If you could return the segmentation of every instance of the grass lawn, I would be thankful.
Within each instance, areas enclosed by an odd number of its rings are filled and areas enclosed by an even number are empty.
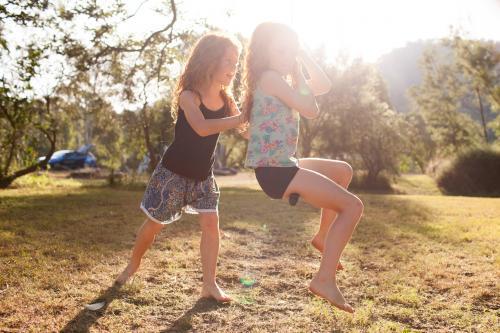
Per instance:
[[[145,218],[138,208],[143,193],[140,188],[109,188],[92,181],[61,180],[27,184],[0,192],[0,331],[143,332],[500,332],[500,260],[498,254],[500,235],[500,198],[443,197],[429,185],[428,179],[410,177],[400,182],[400,191],[408,194],[391,195],[359,194],[365,204],[364,215],[343,256],[344,271],[339,273],[339,283],[346,297],[357,311],[354,315],[341,313],[307,291],[308,282],[318,267],[320,255],[308,244],[318,225],[319,211],[302,203],[293,208],[282,202],[270,200],[249,181],[233,182],[221,178],[220,222],[223,233],[218,271],[219,284],[237,300],[225,306],[198,298],[201,276],[198,251],[200,232],[196,217],[189,215],[164,229],[144,259],[141,268],[132,282],[119,290],[111,288],[113,280],[125,265],[134,240],[134,233]],[[98,312],[87,311],[83,306],[98,299],[107,299],[108,305]],[[241,278],[254,279],[255,283],[248,288],[241,284]]]

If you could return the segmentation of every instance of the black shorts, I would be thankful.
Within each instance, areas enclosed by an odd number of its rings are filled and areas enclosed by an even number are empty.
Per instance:
[[[261,187],[266,194],[270,197],[274,199],[282,199],[284,194],[290,183],[299,169],[298,167],[295,166],[291,167],[259,167],[255,168],[255,174],[258,182]]]

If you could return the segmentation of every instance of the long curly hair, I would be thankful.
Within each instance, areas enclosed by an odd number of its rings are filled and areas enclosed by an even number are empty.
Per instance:
[[[247,51],[244,63],[243,84],[243,93],[242,110],[244,113],[244,118],[247,123],[250,121],[251,111],[253,104],[253,94],[262,73],[269,69],[269,45],[277,38],[284,38],[298,43],[298,36],[291,28],[284,24],[272,22],[266,22],[258,25],[252,35]]]
[[[177,120],[179,96],[185,90],[189,90],[197,94],[201,101],[201,96],[199,90],[201,86],[210,82],[213,74],[228,48],[232,47],[236,49],[239,55],[241,48],[241,43],[235,37],[219,32],[212,32],[201,37],[195,44],[191,51],[185,66],[178,80],[176,88],[174,92],[171,107],[171,113],[174,120]],[[221,95],[226,103],[230,101],[232,81],[230,86],[221,86]]]

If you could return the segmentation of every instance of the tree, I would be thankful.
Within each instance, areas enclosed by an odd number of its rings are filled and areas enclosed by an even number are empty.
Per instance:
[[[453,64],[442,59],[431,49],[424,54],[421,64],[424,72],[423,80],[422,84],[411,89],[410,93],[415,102],[415,106],[422,115],[429,129],[432,139],[436,144],[436,155],[446,157],[457,153],[465,149],[479,144],[480,132],[477,124],[466,114],[459,111],[466,88],[462,79]]]
[[[493,109],[498,111],[500,103],[500,68],[498,65],[500,62],[500,53],[497,49],[495,43],[475,40],[467,40],[456,34],[450,38],[443,40],[443,44],[452,48],[454,55],[454,64],[458,72],[463,74],[465,81],[465,85],[470,88],[466,90],[474,95],[477,101],[477,105],[480,116],[484,139],[486,143],[490,142],[488,135],[487,122],[485,115],[485,104],[487,103],[493,106]]]
[[[172,84],[170,66],[185,56],[188,42],[192,41],[194,35],[189,31],[175,31],[174,26],[177,20],[177,8],[174,0],[170,0],[164,8],[158,9],[169,19],[165,26],[143,38],[132,38],[122,39],[112,38],[117,25],[117,19],[113,25],[108,21],[109,15],[120,16],[120,24],[132,16],[125,16],[123,2],[118,1],[106,11],[96,6],[93,1],[66,7],[60,9],[62,17],[69,21],[73,20],[77,17],[92,18],[100,23],[89,29],[92,47],[84,47],[83,42],[74,38],[71,33],[65,32],[63,27],[59,30],[63,33],[64,45],[61,52],[68,55],[74,67],[79,71],[88,71],[92,69],[100,73],[102,78],[105,82],[102,89],[108,92],[114,90],[127,102],[136,105],[140,105],[138,112],[140,123],[136,123],[142,130],[145,147],[151,160],[150,165],[150,172],[155,167],[162,149],[157,149],[152,137],[151,129],[154,125],[153,120],[159,116],[151,113],[158,111],[152,105],[159,95],[170,95]]]
[[[13,0],[0,5],[0,55],[4,65],[4,72],[11,74],[2,78],[0,121],[1,144],[0,149],[0,185],[7,186],[16,178],[45,165],[56,147],[58,131],[64,131],[63,140],[74,142],[67,136],[77,133],[76,126],[61,121],[74,120],[77,124],[83,122],[85,137],[81,139],[77,134],[76,141],[88,142],[94,128],[90,123],[108,115],[105,110],[103,116],[91,104],[95,102],[105,104],[112,93],[132,102],[139,100],[135,84],[142,78],[146,78],[145,84],[155,84],[168,92],[170,74],[169,67],[186,49],[182,41],[191,39],[190,31],[173,31],[178,14],[175,1],[171,0],[158,10],[168,19],[165,26],[143,38],[130,36],[124,38],[117,33],[117,26],[133,16],[126,12],[124,2],[120,0],[99,4],[92,0],[61,4],[35,0],[23,1]],[[43,64],[58,61],[62,65],[55,68],[58,72],[58,82],[49,93],[40,94],[40,90],[32,89],[35,78],[49,83],[52,73],[42,73]],[[5,25],[16,28],[20,32],[27,31],[32,38],[26,45],[7,42],[13,40],[8,37],[3,29]],[[50,144],[46,158],[38,162],[36,148],[48,146],[28,138],[40,138],[36,131],[44,134]],[[59,114],[56,118],[56,106],[71,110],[71,114]],[[44,32],[46,39],[37,37],[36,29]],[[71,95],[78,96],[78,101],[71,101]],[[88,91],[89,83],[92,88],[90,97]],[[45,107],[41,109],[40,104],[45,102]],[[90,83],[89,75],[95,79]],[[82,32],[87,33],[81,39]],[[147,115],[143,119],[152,118]]]
[[[41,167],[45,167],[55,150],[57,134],[57,121],[53,111],[55,100],[48,96],[43,100],[38,100],[30,101],[26,98],[21,98],[11,95],[10,90],[5,84],[0,89],[0,188],[6,188],[17,178],[35,171]],[[41,133],[46,140],[50,143],[50,147],[45,159],[38,161],[36,158],[36,152],[33,148],[35,144],[38,144],[40,137],[37,132]]]
[[[53,91],[35,99],[29,97],[32,87],[32,80],[37,74],[41,62],[46,56],[51,43],[38,45],[29,43],[14,61],[10,63],[12,67],[11,73],[5,71],[0,83],[0,188],[6,188],[17,178],[35,171],[41,167],[45,167],[55,149],[58,125],[58,121],[55,114],[57,106],[57,97],[53,95]],[[0,5],[0,17],[4,20],[17,24],[27,25],[32,24],[36,26],[38,22],[39,13],[33,11],[46,9],[45,3],[32,1],[33,8],[29,9],[26,5],[20,2],[12,1],[9,8]],[[44,139],[50,144],[44,160],[37,160],[36,151],[32,148]],[[2,60],[13,51],[0,29],[0,56]],[[10,79],[6,78],[5,74],[9,74]],[[17,9],[12,11],[10,7]]]
[[[403,132],[404,118],[391,109],[385,84],[373,66],[363,63],[359,60],[350,61],[347,59],[334,65],[323,65],[332,82],[332,88],[329,93],[318,98],[320,113],[319,117],[313,120],[301,119],[300,140],[301,156],[319,155],[348,161],[352,164],[367,171],[365,185],[372,186],[376,183],[381,172],[385,171],[392,174],[398,173],[400,159],[406,148]]]
[[[421,113],[415,111],[411,111],[403,115],[404,120],[402,132],[407,142],[405,153],[411,160],[418,165],[420,172],[425,173],[426,167],[436,153],[436,144],[432,139],[429,129]]]
[[[100,165],[107,167],[110,171],[109,181],[110,185],[115,185],[115,171],[120,168],[123,158],[122,147],[124,139],[124,133],[121,131],[119,115],[112,109],[111,105],[103,103],[100,107],[100,112],[96,113],[97,117],[98,117],[94,123],[95,128],[93,132],[92,142],[94,142],[96,155]]]

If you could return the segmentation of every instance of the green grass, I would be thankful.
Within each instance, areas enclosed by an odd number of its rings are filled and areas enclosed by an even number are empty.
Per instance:
[[[400,177],[398,177],[392,186],[396,193],[405,194],[412,194],[433,195],[437,195],[441,194],[441,193],[434,180],[430,176],[423,174],[405,174]]]
[[[499,332],[500,298],[499,279],[500,199],[457,197],[425,194],[395,195],[360,194],[365,206],[365,213],[343,256],[344,270],[339,275],[339,283],[346,297],[358,310],[354,315],[341,313],[307,291],[307,284],[318,267],[320,255],[308,244],[318,225],[319,211],[301,203],[293,209],[283,202],[269,200],[261,191],[250,188],[223,187],[220,207],[222,239],[218,273],[219,283],[237,300],[228,306],[197,298],[202,278],[198,253],[200,232],[196,217],[188,216],[164,229],[144,259],[140,270],[133,281],[120,290],[110,288],[115,277],[124,266],[133,244],[134,233],[145,218],[138,208],[143,190],[126,187],[109,188],[90,181],[68,182],[62,179],[39,185],[20,186],[0,192],[0,331],[62,331],[124,332],[128,331],[269,332]],[[84,305],[98,299],[106,299],[110,303],[101,312],[91,312],[84,309]],[[241,278],[255,279],[255,283],[248,288],[240,282]]]

